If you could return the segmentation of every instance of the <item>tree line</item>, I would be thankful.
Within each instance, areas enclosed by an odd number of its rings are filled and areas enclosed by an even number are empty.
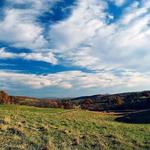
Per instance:
[[[71,109],[78,108],[96,111],[109,110],[131,109],[141,109],[150,108],[150,93],[149,91],[139,92],[126,93],[109,95],[99,95],[82,97],[71,99],[64,99],[60,100],[50,99],[52,100],[46,99],[40,99],[28,97],[18,96],[10,96],[4,91],[0,91],[0,104],[15,104],[32,106],[41,107],[61,108],[67,109]]]

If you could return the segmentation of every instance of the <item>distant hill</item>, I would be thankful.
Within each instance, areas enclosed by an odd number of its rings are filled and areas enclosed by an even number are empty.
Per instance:
[[[126,93],[110,94],[106,94],[102,95],[102,94],[90,96],[77,97],[77,98],[72,99],[73,102],[78,103],[80,104],[82,108],[87,109],[93,110],[112,109],[137,109],[150,108],[150,91],[143,91],[141,92],[130,92]]]
[[[74,98],[66,98],[53,99],[45,98],[41,99],[32,97],[24,96],[10,96],[4,91],[0,91],[0,104],[16,104],[41,107],[46,107],[65,108],[71,108],[80,107],[81,109],[85,109],[97,111],[106,110],[118,110],[123,109],[121,110],[128,109],[145,109],[150,108],[150,91],[134,92],[125,93],[111,94],[102,94],[90,96],[86,96]]]

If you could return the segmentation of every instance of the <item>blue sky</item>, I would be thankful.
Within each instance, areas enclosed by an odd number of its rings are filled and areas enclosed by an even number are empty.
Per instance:
[[[150,89],[150,62],[149,64],[150,56],[149,44],[150,36],[150,2],[146,0],[60,0],[1,0],[0,3],[0,89],[8,91],[11,95],[25,95],[41,97],[62,97],[88,95],[102,93],[111,93],[131,91],[146,90]]]

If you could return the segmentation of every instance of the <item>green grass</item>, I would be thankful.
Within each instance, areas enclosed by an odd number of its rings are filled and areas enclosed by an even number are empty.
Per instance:
[[[52,149],[59,150],[117,150],[150,150],[150,124],[135,124],[123,123],[115,121],[115,119],[123,115],[117,115],[94,112],[79,110],[70,110],[47,108],[39,108],[23,106],[11,105],[0,105],[0,150],[5,150],[9,149],[14,150],[54,150]]]

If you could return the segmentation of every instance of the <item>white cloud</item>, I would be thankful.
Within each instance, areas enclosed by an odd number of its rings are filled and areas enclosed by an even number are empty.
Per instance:
[[[54,55],[53,53],[49,52],[45,53],[29,53],[31,54],[23,53],[19,54],[18,56],[28,60],[33,60],[42,61],[54,64],[57,64],[57,60]]]
[[[16,4],[23,5],[27,6],[28,11],[32,14],[30,15],[34,15],[31,13],[34,12],[34,14],[40,14],[44,11],[49,10],[55,3],[59,1],[60,0],[6,0],[6,1],[8,5],[12,5]]]
[[[5,48],[0,48],[0,58],[3,59],[10,58],[14,57],[14,54],[13,53],[5,52]]]
[[[85,41],[87,41],[89,38],[94,36],[96,31],[100,28],[103,27],[103,20],[105,16],[105,14],[103,11],[106,6],[105,7],[106,4],[102,1],[92,0],[86,1],[88,0],[81,0],[83,1],[79,1],[79,3],[77,7],[76,6],[70,18],[68,19],[52,26],[51,27],[49,35],[52,42],[53,44],[54,42],[54,47],[57,51],[61,51],[61,52],[65,51],[69,51],[72,49],[76,48]]]
[[[12,46],[22,48],[28,48],[34,51],[37,49],[39,50],[48,47],[48,42],[45,38],[43,33],[45,29],[41,26],[40,22],[37,21],[39,16],[46,11],[50,10],[51,8],[58,0],[6,0],[6,4],[9,5],[3,10],[4,12],[4,16],[2,20],[0,20],[0,41],[3,42],[10,44]],[[21,9],[14,7],[17,5],[22,6],[26,6],[26,9]]]
[[[139,19],[141,18],[146,14],[148,13],[150,6],[150,2],[146,1],[148,2],[143,2],[142,5],[142,7],[140,7],[140,2],[138,1],[133,2],[131,5],[129,6],[125,12],[124,16],[122,18],[122,23],[128,25],[126,24],[133,23],[131,22],[137,20],[135,19]]]
[[[0,22],[0,41],[8,43],[9,43],[13,44],[11,45],[17,47],[33,49],[33,50],[37,48],[41,48],[45,46],[46,42],[42,34],[43,30],[37,23],[35,23],[33,19],[31,14],[27,11],[29,10],[20,10],[12,9],[8,9],[6,10],[5,11],[6,15],[4,20]]]
[[[5,16],[4,20],[0,22],[0,40],[10,43],[12,43],[12,46],[29,48],[33,50],[33,55],[24,56],[24,59],[32,59],[39,60],[43,58],[43,61],[50,62],[48,57],[57,59],[53,56],[57,53],[60,58],[63,58],[63,61],[58,61],[59,63],[63,63],[69,65],[84,67],[92,70],[96,70],[120,67],[120,68],[125,69],[131,68],[138,69],[143,69],[143,67],[149,67],[148,65],[144,66],[139,64],[136,60],[140,58],[140,62],[147,63],[149,59],[149,39],[150,33],[149,26],[150,16],[148,12],[150,6],[150,2],[146,1],[141,1],[142,5],[140,6],[138,1],[131,4],[124,12],[120,20],[116,20],[116,22],[108,25],[106,19],[109,14],[103,10],[108,7],[106,1],[89,0],[89,1],[86,0],[78,1],[78,5],[73,7],[74,9],[70,17],[51,26],[50,25],[49,37],[45,38],[43,34],[44,28],[37,23],[35,19],[43,9],[43,5],[47,1],[23,1],[15,1],[15,3],[32,3],[32,9],[30,8],[26,10],[14,9],[9,9],[5,10]],[[123,3],[126,1],[120,0],[115,1],[118,5]],[[52,3],[50,5],[54,4],[54,1],[48,1]],[[46,53],[43,49],[49,49]],[[54,65],[56,60],[53,59]],[[50,39],[49,43],[46,39]],[[51,47],[52,51],[48,48]],[[33,57],[34,53],[36,55]],[[140,65],[140,67],[136,67]]]
[[[58,53],[59,57],[63,58],[63,63],[69,65],[84,67],[92,69],[98,68],[100,69],[104,68],[104,66],[100,66],[101,62],[99,58],[95,57],[95,55],[93,55],[94,49],[92,50],[93,43],[91,41],[92,38],[94,38],[100,28],[103,28],[105,24],[105,18],[107,14],[103,11],[107,6],[106,2],[102,1],[92,0],[86,1],[88,0],[81,0],[83,1],[78,1],[78,5],[74,8],[72,15],[67,19],[51,26],[49,34],[51,41],[53,45],[53,51]]]
[[[125,68],[136,69],[134,70],[140,71],[145,68],[149,69],[147,68],[150,67],[144,64],[147,64],[150,58],[149,47],[150,31],[149,24],[148,26],[150,19],[150,15],[148,12],[147,8],[142,9],[146,9],[145,14],[144,16],[140,17],[135,16],[132,22],[125,23],[125,25],[122,21],[122,19],[117,22],[114,24],[110,25],[106,25],[106,27],[102,29],[100,29],[95,39],[92,39],[94,47],[93,48],[96,55],[100,57],[103,62],[113,64],[118,64],[120,67]],[[141,11],[141,8],[137,8],[136,12]],[[125,17],[130,14],[130,12],[124,14]],[[147,7],[148,7],[148,5],[143,5]]]
[[[27,53],[17,53],[7,52],[5,48],[0,48],[0,57],[1,59],[12,58],[20,58],[28,60],[32,60],[41,61],[53,64],[57,64],[57,60],[52,52],[47,52],[39,53],[41,52],[37,53],[39,52]]]
[[[127,0],[114,0],[115,4],[118,6],[122,6]]]
[[[40,11],[44,11],[43,1],[31,1],[29,2],[35,3],[37,4],[32,5],[32,9],[23,10],[9,9],[5,10],[5,16],[4,20],[0,21],[0,41],[11,43],[12,46],[32,49],[33,52],[29,54],[22,53],[18,54],[7,52],[1,49],[0,54],[0,58],[5,58],[20,57],[24,59],[36,60],[40,60],[55,64],[64,64],[70,66],[77,66],[87,68],[96,73],[85,73],[78,71],[66,72],[51,74],[45,76],[31,75],[4,72],[0,74],[1,78],[5,79],[12,76],[11,80],[19,82],[31,86],[40,88],[50,86],[56,86],[66,88],[79,87],[77,88],[108,87],[118,86],[129,87],[135,87],[149,84],[149,67],[150,53],[149,49],[150,29],[149,25],[150,19],[150,15],[149,11],[150,7],[150,1],[142,0],[141,4],[137,1],[133,3],[127,8],[123,12],[122,16],[116,21],[115,17],[104,10],[108,7],[106,1],[88,0],[79,0],[77,6],[74,6],[74,9],[70,17],[62,21],[57,22],[49,27],[48,36],[46,39],[43,33],[44,28],[36,21],[36,17],[39,15]],[[125,72],[127,70],[131,70],[130,72],[116,76],[115,73],[120,68]],[[108,24],[106,19],[110,14],[115,23]],[[124,4],[126,0],[113,0],[119,6]],[[14,1],[20,3],[24,3],[25,0],[20,1]],[[57,61],[56,56],[61,59]],[[114,69],[114,72],[109,71]],[[100,70],[104,70],[101,73]]]
[[[85,67],[92,70],[99,70],[103,68],[117,69],[118,67],[124,69],[131,69],[136,70],[140,72],[144,69],[149,68],[148,62],[150,59],[149,45],[150,33],[149,23],[150,19],[149,9],[150,7],[150,2],[146,1],[141,1],[141,5],[140,8],[138,2],[134,3],[124,10],[124,12],[120,19],[111,24],[107,24],[105,16],[109,15],[108,13],[103,11],[107,7],[106,3],[94,1],[87,1],[85,0],[80,2],[78,6],[74,11],[72,15],[69,19],[63,21],[53,26],[50,31],[50,35],[51,39],[54,44],[55,52],[59,52],[61,56],[67,64],[78,66]]]
[[[145,87],[146,86],[150,84],[150,79],[149,75],[145,75],[135,72],[124,72],[121,77],[113,75],[111,72],[99,73],[86,73],[79,71],[70,71],[52,74],[43,75],[27,74],[10,72],[0,71],[0,80],[2,83],[8,81],[11,83],[26,85],[33,88],[37,89],[47,87],[58,87],[68,89],[72,88],[76,89],[87,88],[100,88],[98,89],[119,86],[120,88],[123,87],[135,87],[142,86],[143,88],[143,83]]]
[[[0,42],[5,43],[12,46],[12,47],[21,48],[26,48],[32,50],[32,53],[26,53],[28,54],[23,53],[17,54],[13,53],[9,53],[3,50],[0,51],[0,57],[3,58],[9,58],[18,57],[29,60],[34,60],[43,61],[54,64],[58,63],[54,55],[49,48],[50,47],[47,40],[45,39],[44,34],[44,30],[45,30],[37,21],[37,17],[42,13],[50,9],[57,1],[58,0],[18,0],[7,0],[7,2],[9,6],[4,9],[4,17],[0,22]],[[25,9],[19,9],[13,8],[14,4],[17,4],[22,5],[24,4],[28,7]]]

